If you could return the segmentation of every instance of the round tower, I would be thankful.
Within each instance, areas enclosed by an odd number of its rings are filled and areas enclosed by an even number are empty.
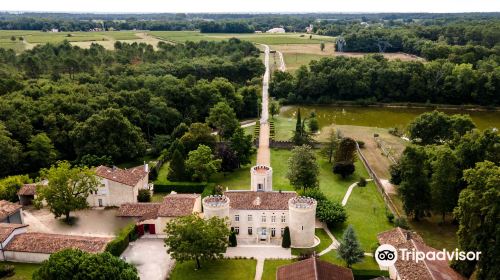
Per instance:
[[[315,240],[315,219],[317,203],[315,199],[307,197],[299,197],[290,198],[288,203],[289,209],[289,227],[292,247],[302,248],[306,248],[314,246]]]
[[[229,218],[229,198],[224,195],[211,195],[213,196],[208,196],[204,198],[202,202],[203,206],[204,218],[208,219],[215,216],[221,218]]]
[[[272,169],[270,166],[262,165],[256,165],[251,168],[251,190],[254,191],[272,191]]]

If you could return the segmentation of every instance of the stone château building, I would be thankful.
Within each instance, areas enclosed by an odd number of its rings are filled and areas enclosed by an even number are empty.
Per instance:
[[[311,198],[297,196],[297,192],[289,191],[272,191],[272,168],[264,165],[258,165],[251,168],[251,191],[241,191],[235,190],[227,191],[222,195],[205,197],[203,201],[204,217],[209,218],[215,216],[222,218],[227,218],[237,235],[238,244],[267,244],[280,245],[285,228],[289,226],[292,247],[313,247],[315,242],[315,218],[317,202]]]

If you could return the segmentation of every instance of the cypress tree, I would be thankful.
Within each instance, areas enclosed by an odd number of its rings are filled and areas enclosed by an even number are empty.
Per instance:
[[[236,234],[233,227],[232,229],[231,227],[231,231],[229,237],[229,246],[232,247],[236,247],[237,245],[237,241]]]
[[[285,248],[290,248],[291,245],[290,232],[288,227],[285,227],[282,239],[282,247]]]
[[[173,154],[169,167],[169,172],[167,178],[171,181],[181,181],[185,179],[186,177],[185,165],[185,161],[181,153],[178,149],[176,149]]]

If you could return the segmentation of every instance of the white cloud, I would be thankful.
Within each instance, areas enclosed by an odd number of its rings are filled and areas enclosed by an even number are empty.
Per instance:
[[[500,12],[500,0],[339,0],[228,0],[68,0],[64,1],[56,0],[0,0],[0,11],[41,11],[119,13],[166,13],[183,12],[198,13],[202,12],[211,13],[220,13],[224,12],[235,13],[264,12],[270,13],[285,12],[296,12],[300,13],[313,12],[433,12],[437,13],[444,12]]]

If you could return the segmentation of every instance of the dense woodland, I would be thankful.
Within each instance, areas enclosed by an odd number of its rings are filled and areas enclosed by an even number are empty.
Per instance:
[[[0,176],[24,172],[34,172],[53,163],[55,159],[78,160],[87,157],[105,157],[116,164],[144,156],[146,151],[158,152],[170,145],[172,131],[183,122],[185,126],[197,122],[205,122],[211,108],[221,101],[229,105],[240,118],[257,117],[260,77],[265,69],[258,57],[259,51],[253,44],[235,39],[223,42],[204,42],[181,45],[160,44],[156,52],[151,45],[116,43],[114,51],[109,51],[96,44],[87,49],[72,46],[68,43],[38,46],[17,56],[11,51],[0,49],[0,152]]]

